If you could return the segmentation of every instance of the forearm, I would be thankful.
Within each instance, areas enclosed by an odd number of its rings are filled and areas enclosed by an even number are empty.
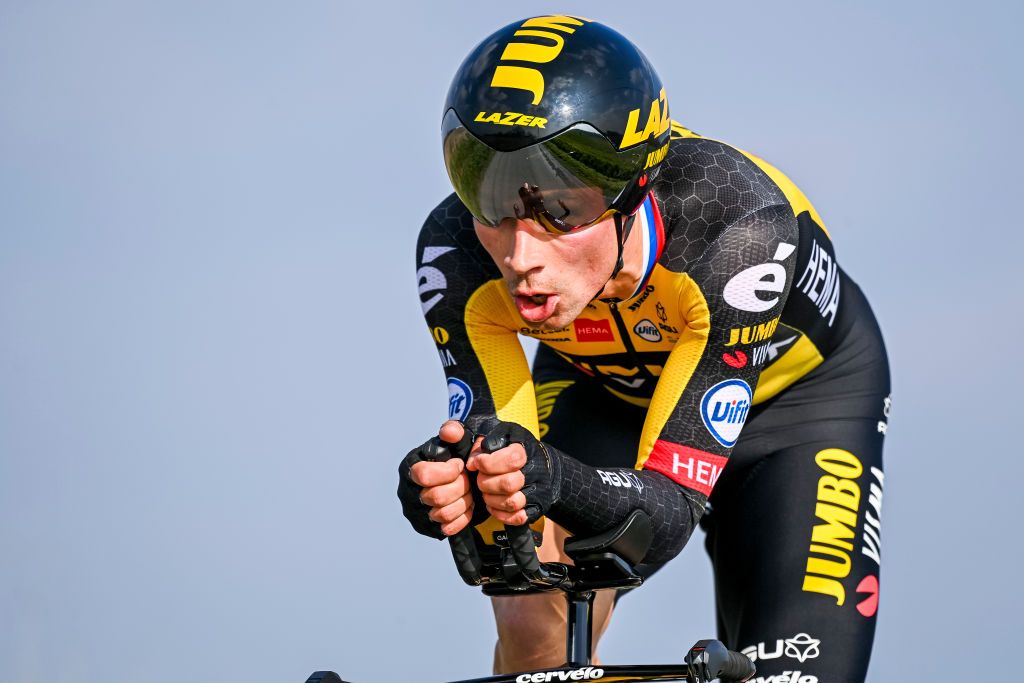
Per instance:
[[[700,493],[683,488],[658,472],[620,468],[594,468],[586,465],[544,443],[551,457],[558,460],[558,495],[547,516],[574,534],[592,535],[609,529],[624,521],[633,510],[641,509],[650,517],[654,528],[654,537],[650,548],[644,559],[644,563],[665,562],[677,555],[687,542],[704,510],[705,497]]]

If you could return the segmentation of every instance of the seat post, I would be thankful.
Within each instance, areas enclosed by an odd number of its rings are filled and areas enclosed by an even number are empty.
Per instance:
[[[568,666],[581,667],[590,665],[593,639],[592,626],[592,616],[594,597],[594,591],[571,591],[566,593],[566,597],[568,605],[567,626],[566,654]]]

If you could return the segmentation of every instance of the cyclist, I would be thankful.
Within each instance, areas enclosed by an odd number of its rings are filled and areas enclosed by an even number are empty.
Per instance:
[[[541,16],[510,24],[485,39],[463,62],[449,89],[442,122],[443,155],[455,192],[429,214],[416,246],[422,307],[448,380],[450,422],[401,462],[399,491],[404,513],[418,532],[443,539],[472,524],[481,543],[493,544],[501,524],[537,523],[545,515],[541,560],[566,561],[560,545],[566,534],[591,534],[612,528],[637,507],[655,522],[655,539],[640,568],[648,576],[677,554],[700,522],[715,572],[718,638],[756,660],[762,682],[862,681],[866,674],[877,614],[883,441],[889,410],[889,370],[880,331],[861,290],[837,264],[832,240],[816,210],[786,175],[750,153],[695,133],[670,119],[667,94],[649,61],[629,40],[598,22],[574,16]],[[495,672],[556,666],[563,660],[565,607],[561,594],[492,599],[499,637],[495,652]],[[440,439],[455,444],[466,428],[477,438],[468,461],[428,462]],[[610,620],[613,599],[601,597],[595,608],[595,641]],[[540,341],[531,373],[517,334]]]

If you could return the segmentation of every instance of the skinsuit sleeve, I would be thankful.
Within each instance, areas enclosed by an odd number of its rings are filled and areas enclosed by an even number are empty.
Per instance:
[[[499,421],[518,423],[536,436],[539,431],[534,385],[526,357],[518,338],[518,315],[510,302],[500,273],[476,238],[470,214],[453,193],[429,215],[420,233],[417,246],[417,279],[422,309],[446,376],[449,399],[447,417],[462,421],[475,433],[487,433]],[[492,518],[476,527],[486,542],[492,542],[491,534],[504,527]]]

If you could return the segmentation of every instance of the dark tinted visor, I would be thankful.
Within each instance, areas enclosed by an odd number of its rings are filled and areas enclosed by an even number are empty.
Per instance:
[[[515,151],[501,152],[486,145],[467,130],[453,110],[449,110],[443,121],[442,135],[445,164],[456,193],[477,220],[488,226],[496,226],[505,218],[533,218],[550,230],[562,232],[594,222],[605,215],[641,169],[647,148],[645,144],[620,152],[597,130],[585,123],[577,124],[546,140]]]

